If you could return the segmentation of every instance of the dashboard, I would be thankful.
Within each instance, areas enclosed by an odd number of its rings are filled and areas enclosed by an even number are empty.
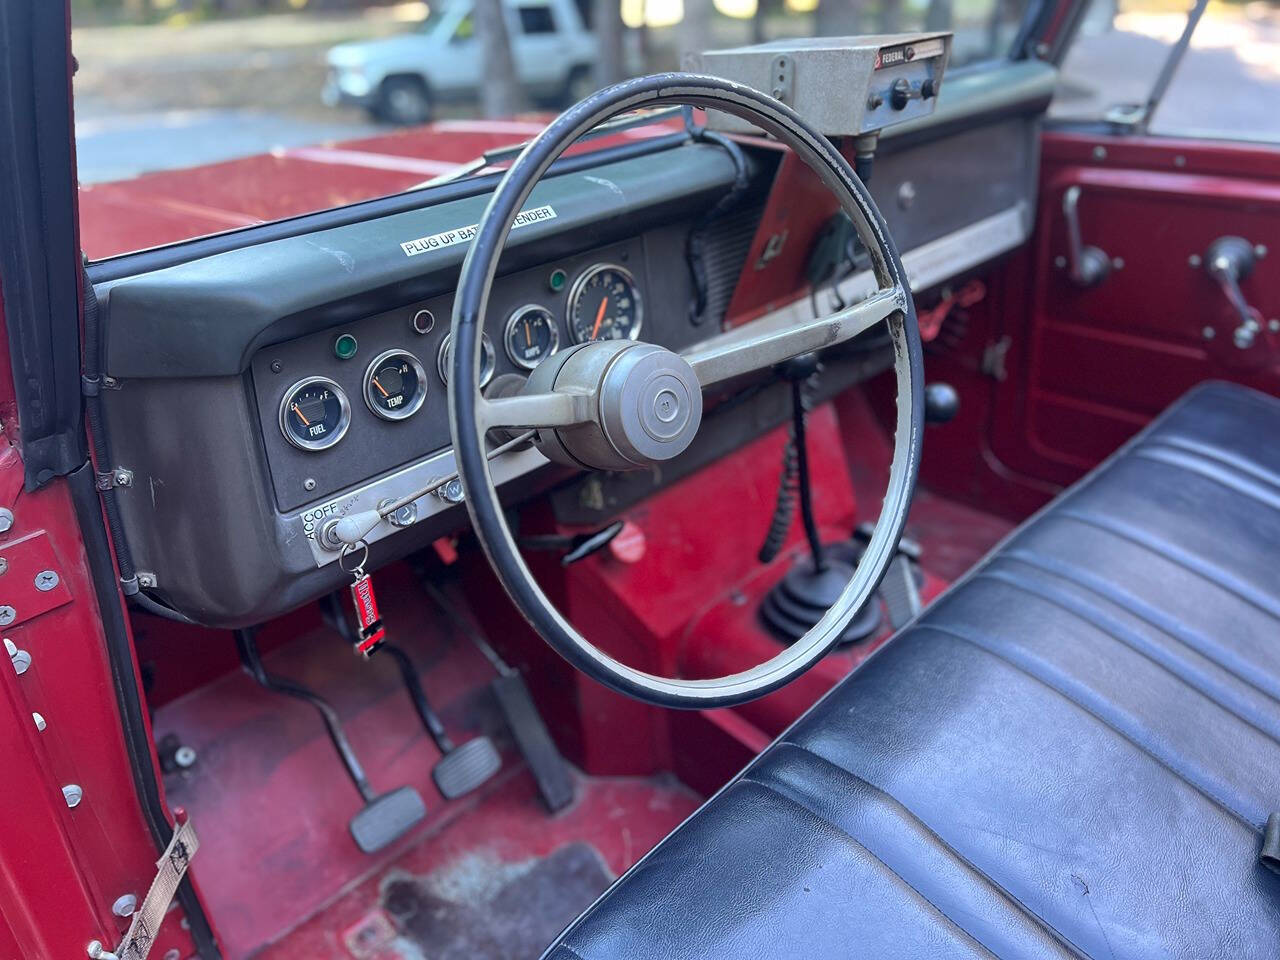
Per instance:
[[[378,507],[454,473],[447,417],[448,338],[453,293],[467,246],[494,182],[478,179],[268,227],[248,239],[218,238],[90,267],[101,311],[104,382],[101,405],[115,473],[133,478],[116,492],[120,521],[141,582],[149,594],[201,624],[228,627],[258,624],[349,582],[326,526],[346,514]],[[813,238],[788,234],[806,220],[805,199],[779,193],[781,155],[764,142],[746,143],[747,183],[727,149],[680,138],[576,159],[535,187],[509,238],[486,311],[485,390],[506,395],[545,357],[587,338],[643,339],[677,351],[731,333],[725,320],[785,324],[812,315],[804,284],[804,258]],[[871,190],[903,252],[903,263],[917,292],[944,282],[1026,242],[1032,222],[1039,119],[1054,85],[1051,67],[1012,63],[1007,70],[948,80],[948,96],[932,117],[884,132]],[[598,475],[592,505],[571,494],[573,475],[529,447],[493,460],[492,472],[508,502],[552,492],[552,508],[568,522],[595,522],[629,497],[639,497],[775,425],[786,411],[710,408],[694,448],[658,473]],[[466,525],[456,481],[414,501],[369,535],[371,567],[408,554]],[[872,375],[882,359],[830,362],[831,390]],[[695,314],[695,283],[688,252],[697,248],[707,309]],[[870,275],[847,276],[839,290],[846,301],[868,291]],[[709,215],[738,183],[734,206]]]
[[[296,517],[319,565],[336,561],[341,543],[325,533],[332,521],[347,513],[379,506],[452,471],[447,413],[451,296],[444,294],[257,351],[251,363],[252,384],[277,509]],[[683,256],[684,228],[664,228],[505,276],[495,284],[487,313],[481,382],[488,394],[518,391],[531,369],[564,346],[595,339],[644,339],[679,350],[703,334],[688,318],[690,283]],[[376,541],[461,502],[460,486],[450,483],[405,508],[369,538]],[[538,453],[527,451],[506,457],[494,469],[520,473],[546,462]]]

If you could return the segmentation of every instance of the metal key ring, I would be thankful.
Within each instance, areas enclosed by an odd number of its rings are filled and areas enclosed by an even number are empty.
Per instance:
[[[352,544],[346,544],[342,549],[339,559],[340,568],[345,572],[358,577],[363,574],[364,567],[369,555],[369,547],[366,541],[362,539]],[[348,568],[345,561],[348,556],[358,549],[363,549],[363,554],[359,563],[354,568]]]

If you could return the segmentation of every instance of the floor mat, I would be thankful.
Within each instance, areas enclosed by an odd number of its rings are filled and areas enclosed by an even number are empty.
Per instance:
[[[599,853],[588,844],[575,841],[544,857],[511,864],[476,857],[422,878],[395,875],[383,884],[382,909],[392,920],[398,934],[435,960],[517,960],[537,956],[556,935],[608,886],[612,879]]]

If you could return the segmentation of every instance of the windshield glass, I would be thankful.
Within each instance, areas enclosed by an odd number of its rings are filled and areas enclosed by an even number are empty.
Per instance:
[[[75,109],[82,245],[93,260],[389,195],[486,169],[474,158],[532,137],[558,111],[604,84],[629,76],[678,68],[684,52],[789,37],[954,28],[953,69],[1005,56],[1027,8],[1027,0],[450,0],[450,4],[397,0],[72,0]],[[502,85],[480,54],[486,29],[504,36],[512,81]],[[668,117],[583,144],[583,150],[668,133],[680,123]]]

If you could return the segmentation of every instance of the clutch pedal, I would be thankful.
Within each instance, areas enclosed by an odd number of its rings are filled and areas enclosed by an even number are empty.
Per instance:
[[[365,805],[349,822],[350,832],[358,847],[365,853],[372,853],[382,849],[406,833],[426,816],[426,808],[421,795],[412,787],[407,785],[367,800]]]
[[[375,794],[343,730],[336,710],[319,695],[307,688],[267,672],[261,660],[252,630],[242,629],[234,631],[241,660],[252,677],[267,690],[299,699],[311,704],[319,713],[344,767],[364,802],[364,807],[349,821],[349,829],[358,847],[366,854],[378,851],[402,836],[425,817],[427,807],[416,789],[406,785],[381,795]]]
[[[446,753],[432,770],[432,777],[441,794],[448,800],[473,791],[491,778],[501,768],[501,758],[489,737],[477,737]]]

